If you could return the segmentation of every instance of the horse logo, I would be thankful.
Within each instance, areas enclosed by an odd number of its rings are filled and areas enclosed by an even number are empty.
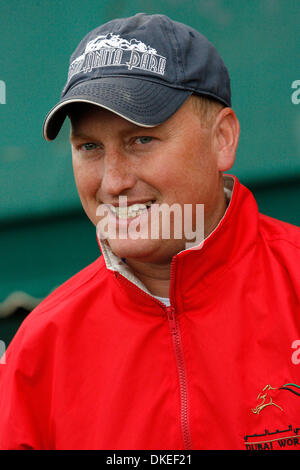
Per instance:
[[[275,388],[268,384],[262,390],[259,394],[256,400],[261,400],[261,402],[255,407],[257,408],[252,408],[252,412],[255,414],[259,414],[265,407],[273,405],[280,409],[282,411],[284,410],[283,409],[273,401],[273,399],[269,393],[270,390],[276,390],[279,388]]]
[[[99,35],[94,39],[88,42],[85,49],[85,54],[94,51],[98,50],[102,48],[120,48],[124,50],[136,50],[140,52],[145,52],[156,55],[157,53],[156,49],[155,49],[150,46],[145,44],[141,41],[137,40],[133,38],[129,41],[125,39],[120,37],[120,35],[116,35],[111,33],[104,35]]]
[[[265,386],[259,394],[256,400],[260,400],[260,402],[256,407],[251,409],[251,411],[255,414],[259,414],[262,410],[268,406],[274,406],[278,408],[282,411],[284,410],[279,406],[279,405],[274,402],[272,397],[270,393],[270,390],[284,390],[289,391],[296,395],[300,397],[300,393],[299,392],[300,386],[296,384],[292,383],[287,383],[280,387],[273,387],[269,384]]]

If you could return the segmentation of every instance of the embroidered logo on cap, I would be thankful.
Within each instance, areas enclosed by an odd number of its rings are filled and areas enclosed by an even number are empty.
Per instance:
[[[167,61],[165,57],[159,55],[155,49],[134,38],[129,41],[115,34],[109,33],[105,35],[100,35],[87,43],[84,53],[71,62],[69,69],[68,82],[76,74],[81,72],[86,73],[98,68],[103,67],[124,66],[130,71],[135,68],[164,76]]]

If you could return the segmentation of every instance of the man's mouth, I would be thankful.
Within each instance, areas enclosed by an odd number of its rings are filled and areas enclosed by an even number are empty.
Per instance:
[[[120,219],[125,219],[138,217],[139,216],[148,210],[155,201],[156,200],[150,200],[144,203],[135,203],[131,205],[123,206],[116,206],[110,205],[110,209],[113,213],[116,216]]]

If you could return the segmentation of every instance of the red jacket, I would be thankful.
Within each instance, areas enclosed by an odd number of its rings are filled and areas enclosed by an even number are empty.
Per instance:
[[[114,269],[111,259],[101,256],[93,263],[70,279],[44,300],[25,320],[8,348],[5,365],[1,365],[0,412],[0,449],[201,449],[300,448],[300,251],[300,228],[260,215],[251,192],[235,180],[230,204],[220,224],[206,240],[202,249],[188,249],[174,256],[171,268],[170,307],[165,306]]]

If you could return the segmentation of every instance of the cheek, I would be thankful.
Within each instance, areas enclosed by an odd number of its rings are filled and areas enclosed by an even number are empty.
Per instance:
[[[93,196],[97,191],[99,187],[101,180],[100,176],[98,172],[91,164],[84,164],[80,162],[73,158],[73,170],[76,186],[80,196],[86,198]]]
[[[186,203],[204,203],[208,207],[218,186],[218,170],[212,159],[209,161],[205,158],[201,158],[199,154],[193,159],[188,159],[184,160],[183,164],[178,165],[178,161],[171,166],[170,166],[168,174],[167,172],[160,178],[161,188],[164,188],[164,194],[168,193],[168,198]]]
[[[99,188],[100,183],[97,171],[90,171],[93,169],[85,167],[87,165],[81,165],[73,162],[73,171],[76,185],[79,197],[83,208],[86,214],[94,225],[96,225],[98,221],[96,216],[97,208],[98,204],[96,195]]]
[[[199,186],[203,186],[203,181],[207,172],[204,166],[204,163],[198,154],[194,159],[189,155],[183,153],[172,152],[174,153],[169,153],[168,157],[159,162],[156,162],[154,173],[152,167],[152,179],[155,183],[155,186],[164,194],[168,193],[180,197],[184,197],[185,194],[192,193],[197,190],[199,190]]]

